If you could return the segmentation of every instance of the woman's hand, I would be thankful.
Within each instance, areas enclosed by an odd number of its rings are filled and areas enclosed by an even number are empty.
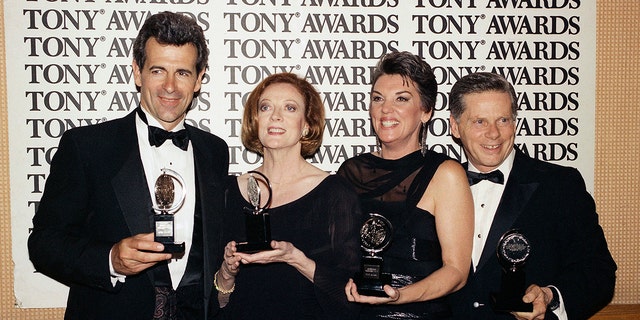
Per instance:
[[[239,258],[243,264],[248,264],[252,263],[265,264],[276,262],[281,262],[288,263],[296,258],[293,255],[294,250],[298,250],[291,243],[283,241],[271,241],[272,250],[268,250],[252,253],[235,252],[235,256]]]
[[[302,251],[295,247],[292,243],[284,241],[276,241],[274,240],[270,243],[273,250],[266,250],[251,254],[239,252],[235,252],[234,255],[239,258],[242,264],[249,264],[254,263],[261,264],[265,264],[277,262],[281,262],[286,263],[294,267],[309,280],[313,282],[313,277],[315,273],[315,262],[307,257]]]
[[[383,289],[388,296],[389,297],[384,297],[370,296],[360,295],[357,290],[357,286],[351,278],[345,286],[345,293],[349,302],[354,302],[370,304],[393,304],[398,300],[400,296],[400,292],[398,289],[394,288],[389,285],[384,285]]]
[[[235,279],[235,277],[238,273],[240,264],[240,257],[236,255],[237,250],[235,241],[231,241],[225,246],[224,253],[224,260],[219,271],[223,279],[231,279],[229,278]]]
[[[218,299],[220,308],[225,307],[229,301],[229,295],[235,290],[235,278],[239,271],[240,261],[240,257],[235,256],[236,250],[236,241],[231,241],[225,246],[224,253],[224,260],[220,268],[216,273],[214,277],[214,285],[218,291]]]

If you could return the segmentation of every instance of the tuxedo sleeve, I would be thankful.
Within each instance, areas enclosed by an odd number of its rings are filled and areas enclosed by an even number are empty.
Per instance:
[[[586,190],[583,178],[576,169],[571,168],[567,170],[566,174],[561,175],[556,189],[560,198],[558,210],[555,214],[559,217],[556,242],[561,248],[559,272],[551,284],[557,287],[562,294],[565,306],[569,319],[587,319],[609,303],[613,296],[615,284],[615,272],[617,267],[609,251],[603,231],[599,224],[594,199]]]
[[[33,228],[28,241],[29,256],[36,270],[67,285],[81,284],[110,291],[118,290],[120,285],[112,286],[108,267],[109,251],[114,243],[96,240],[87,232],[87,222],[94,211],[91,205],[92,186],[86,173],[89,159],[83,156],[74,135],[78,133],[71,129],[62,136],[57,151],[52,160],[43,195],[33,220]]]

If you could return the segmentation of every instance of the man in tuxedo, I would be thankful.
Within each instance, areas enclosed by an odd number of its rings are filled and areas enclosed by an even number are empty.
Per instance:
[[[125,117],[96,125],[72,129],[64,133],[52,162],[44,193],[33,221],[33,229],[28,242],[30,258],[36,270],[70,286],[65,319],[211,319],[218,313],[217,292],[213,283],[213,274],[221,262],[219,249],[223,180],[228,173],[228,148],[224,140],[184,123],[185,116],[200,90],[208,59],[208,51],[203,31],[194,20],[183,15],[163,11],[149,17],[141,28],[133,46],[133,75],[140,94],[140,106]],[[184,201],[174,214],[175,242],[185,242],[184,253],[164,253],[164,244],[154,241],[154,206],[161,206],[154,187],[163,169],[169,169],[173,176],[182,178],[182,187],[174,181],[175,202],[183,189],[186,193]]]
[[[533,159],[514,147],[516,131],[517,97],[511,84],[500,75],[489,73],[476,73],[462,77],[452,88],[449,97],[451,133],[461,142],[468,160],[466,164],[475,206],[475,226],[471,272],[465,287],[450,296],[453,311],[457,319],[529,319],[587,319],[611,301],[614,291],[616,265],[610,254],[602,229],[599,225],[594,200],[586,190],[584,181],[578,170]],[[521,295],[514,297],[533,306],[532,312],[498,311],[492,304],[492,294],[506,291],[501,288],[503,266],[496,251],[502,236],[512,230],[518,230],[512,247],[506,247],[500,256],[511,256],[511,263],[521,263],[519,267],[526,275]],[[522,265],[521,257],[526,257]]]

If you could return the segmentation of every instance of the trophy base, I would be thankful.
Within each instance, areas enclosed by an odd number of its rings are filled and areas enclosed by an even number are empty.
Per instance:
[[[270,244],[270,241],[266,242],[245,242],[237,243],[236,245],[236,249],[238,252],[249,253],[254,253],[262,251],[273,250],[273,249]]]
[[[533,312],[533,303],[526,303],[522,301],[522,296],[516,295],[492,294],[491,297],[492,307],[494,311],[499,312]]]
[[[162,243],[164,247],[163,251],[160,252],[164,253],[184,253],[185,251],[185,243],[183,242],[181,243]]]
[[[362,295],[369,296],[384,297],[388,297],[384,290],[384,285],[390,285],[392,280],[391,274],[386,273],[382,273],[378,279],[364,278],[362,277],[361,273],[357,273],[354,279],[355,285],[356,283],[358,293]]]

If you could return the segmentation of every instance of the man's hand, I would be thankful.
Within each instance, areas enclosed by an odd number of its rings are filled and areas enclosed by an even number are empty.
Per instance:
[[[552,301],[553,295],[552,291],[547,287],[541,287],[537,285],[533,284],[528,287],[522,300],[527,303],[533,303],[533,311],[529,313],[525,312],[511,312],[518,320],[543,320],[547,309],[547,305]]]
[[[153,232],[146,234],[140,234],[123,239],[112,247],[111,254],[111,259],[115,272],[127,276],[137,274],[143,271],[161,261],[171,259],[172,254],[168,253],[160,253],[165,248],[161,243],[155,242]]]

